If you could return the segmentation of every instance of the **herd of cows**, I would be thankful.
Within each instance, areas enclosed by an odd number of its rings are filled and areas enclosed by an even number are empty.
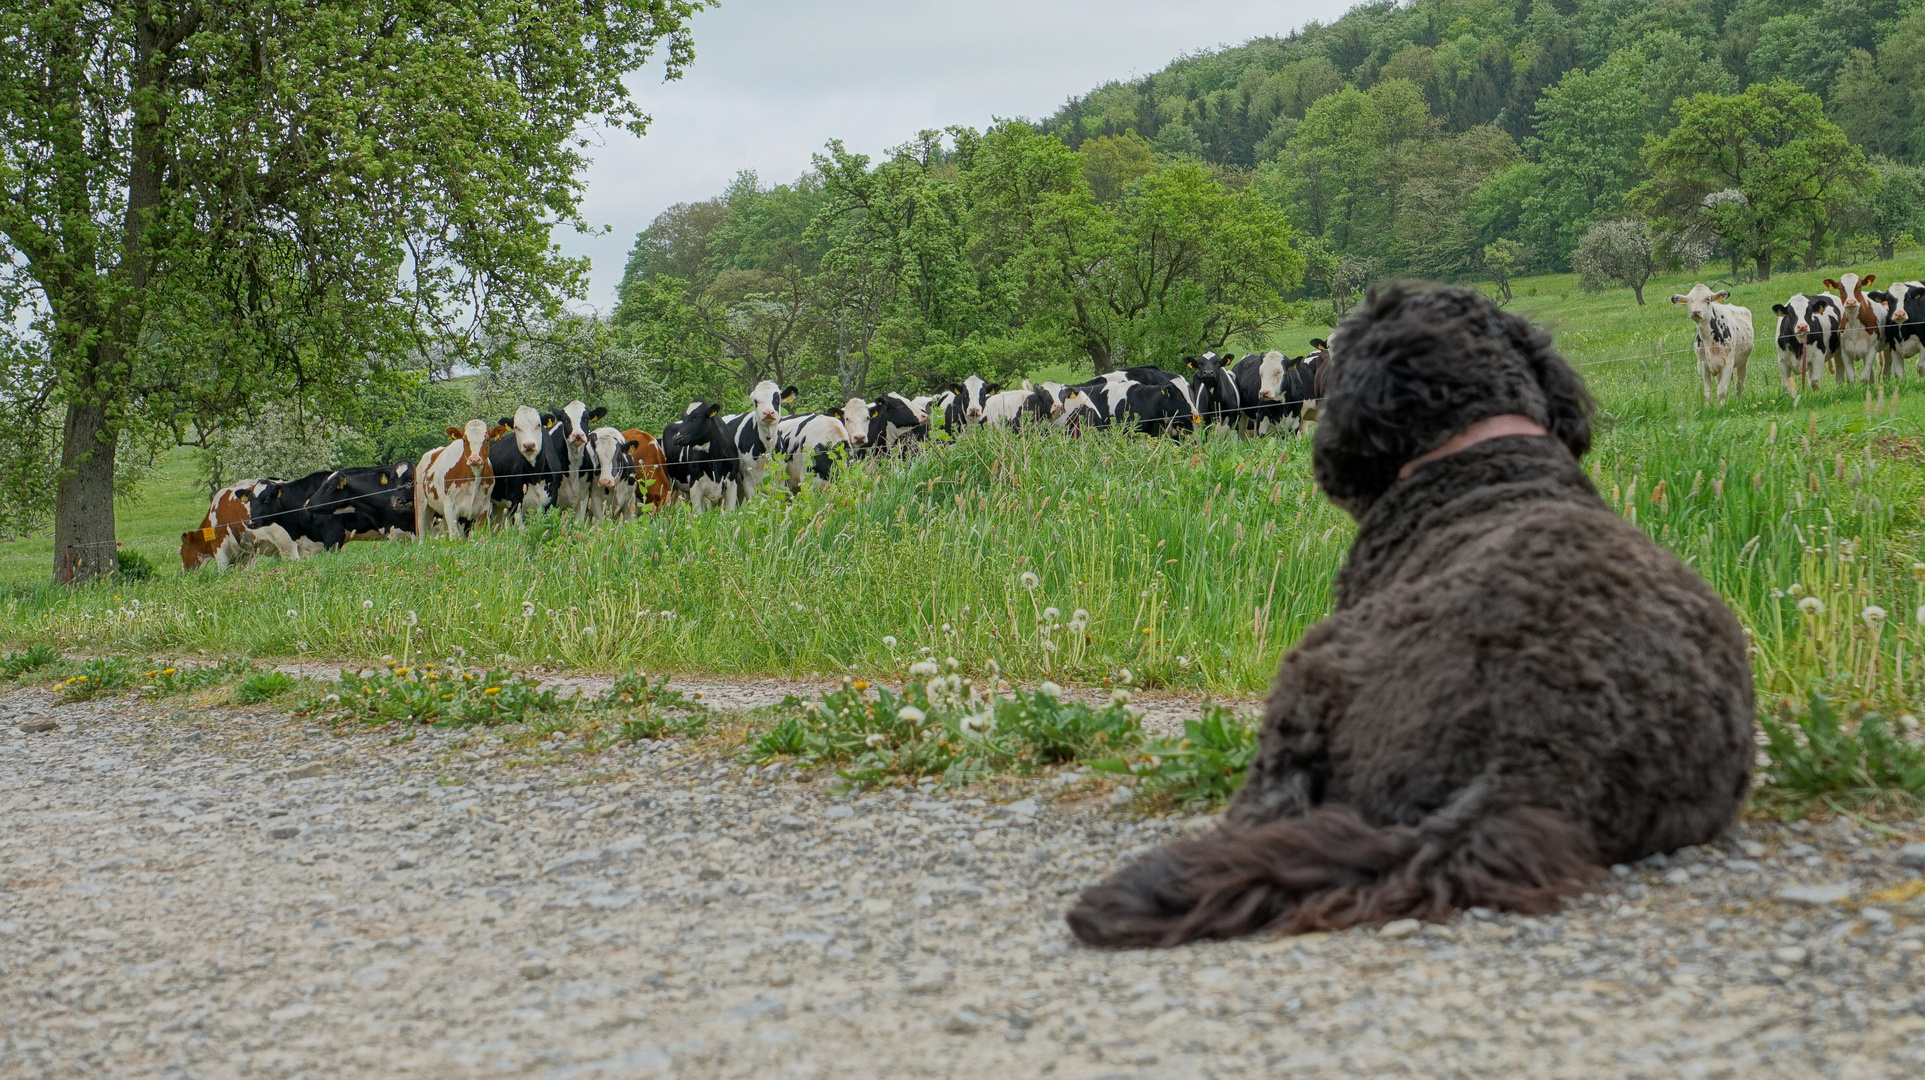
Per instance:
[[[1771,309],[1778,317],[1776,341],[1781,378],[1787,392],[1794,396],[1816,387],[1826,370],[1841,384],[1899,377],[1905,360],[1917,356],[1918,373],[1925,377],[1925,281],[1903,282],[1883,291],[1869,289],[1877,274],[1849,274],[1823,279],[1827,292],[1794,295]],[[1674,295],[1671,302],[1687,307],[1696,329],[1694,344],[1706,402],[1722,404],[1732,395],[1742,395],[1746,365],[1755,343],[1750,309],[1726,303],[1730,294],[1697,283],[1688,293]]]
[[[451,441],[410,462],[320,471],[296,480],[266,478],[240,481],[216,491],[199,527],[181,534],[180,557],[186,570],[209,564],[225,569],[264,554],[290,559],[337,549],[348,540],[429,536],[437,526],[456,539],[477,525],[519,522],[528,507],[554,507],[583,519],[631,519],[644,504],[657,511],[680,499],[697,511],[733,509],[760,489],[771,463],[781,457],[787,488],[797,493],[809,475],[826,484],[838,460],[910,453],[929,438],[937,411],[947,438],[964,438],[971,429],[1050,427],[1070,433],[1114,427],[1172,437],[1207,426],[1259,435],[1294,430],[1318,396],[1329,345],[1316,339],[1313,352],[1292,359],[1277,351],[1241,357],[1208,353],[1185,360],[1187,375],[1151,366],[1129,367],[1074,385],[1047,382],[1007,391],[974,375],[930,397],[887,393],[872,401],[854,397],[834,411],[784,414],[797,392],[766,380],[751,389],[749,411],[724,415],[720,403],[697,400],[657,438],[642,430],[597,426],[608,410],[576,401],[547,414],[525,405],[492,426],[479,419],[446,429]]]

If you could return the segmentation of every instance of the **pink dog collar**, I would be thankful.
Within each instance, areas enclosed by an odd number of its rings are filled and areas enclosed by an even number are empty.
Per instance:
[[[1398,473],[1398,480],[1406,479],[1418,466],[1458,452],[1485,441],[1508,436],[1522,436],[1543,437],[1550,434],[1544,426],[1521,414],[1501,414],[1483,419],[1469,426],[1433,450],[1405,463]]]

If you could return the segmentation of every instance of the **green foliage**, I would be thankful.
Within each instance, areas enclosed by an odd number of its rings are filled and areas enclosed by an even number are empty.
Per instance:
[[[315,704],[321,712],[341,714],[370,723],[428,723],[443,727],[490,726],[528,722],[539,717],[574,711],[580,702],[540,688],[538,680],[519,677],[507,671],[421,665],[390,664],[386,670],[366,675],[344,669],[334,690]]]
[[[1843,718],[1830,700],[1814,691],[1805,710],[1796,712],[1788,699],[1775,713],[1768,712],[1759,718],[1767,741],[1767,758],[1757,795],[1759,802],[1792,813],[1816,803],[1857,806],[1882,803],[1915,806],[1925,802],[1925,740],[1910,717],[1910,730],[1898,726],[1861,704],[1854,704],[1850,718]]]
[[[218,683],[223,680],[223,670],[212,666],[191,666],[175,663],[150,669],[142,675],[140,689],[157,697],[175,696]]]
[[[1045,765],[1076,761],[1133,747],[1143,736],[1135,716],[1119,702],[1099,709],[1065,699],[1053,685],[1031,692],[1017,691],[1012,698],[982,695],[958,674],[906,683],[902,696],[878,686],[871,700],[866,685],[852,683],[809,706],[791,698],[784,706],[794,711],[751,743],[743,759],[762,764],[789,758],[811,765],[832,763],[848,786],[876,787],[904,778],[935,776],[951,787],[974,783],[1001,772],[1027,773]]]
[[[122,550],[117,553],[117,574],[121,579],[129,581],[140,581],[151,580],[156,574],[157,568],[153,560],[139,551]]]
[[[242,680],[234,689],[233,696],[236,701],[243,704],[255,704],[283,697],[293,691],[297,684],[293,676],[280,671],[267,671],[251,675]]]
[[[622,710],[629,714],[620,722],[619,735],[625,743],[663,737],[670,734],[688,734],[700,732],[706,725],[707,706],[668,687],[669,676],[660,676],[652,684],[646,674],[631,671],[615,680],[609,691],[594,703],[603,710]]]
[[[58,684],[57,691],[61,701],[72,702],[85,701],[114,696],[135,686],[137,682],[136,664],[131,660],[117,655],[88,659],[81,665],[78,673]]]
[[[1091,766],[1101,771],[1133,776],[1138,782],[1138,797],[1144,805],[1167,805],[1195,812],[1224,804],[1242,786],[1260,741],[1257,726],[1224,706],[1206,705],[1197,719],[1185,720],[1183,737],[1147,740],[1135,754],[1096,760]]]
[[[60,661],[60,651],[47,644],[34,644],[23,650],[9,652],[0,661],[0,678],[15,680]]]

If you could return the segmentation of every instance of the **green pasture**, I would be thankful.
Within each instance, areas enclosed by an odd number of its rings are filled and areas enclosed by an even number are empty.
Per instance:
[[[181,462],[162,468],[140,502],[122,508],[122,541],[163,563],[156,580],[58,588],[45,584],[51,551],[45,539],[0,545],[0,639],[101,653],[362,659],[388,654],[597,671],[898,675],[924,656],[1019,679],[1099,680],[1127,666],[1138,682],[1249,696],[1265,688],[1280,652],[1329,609],[1329,583],[1351,537],[1351,523],[1314,491],[1304,440],[1082,438],[981,433],[905,462],[850,466],[829,491],[758,499],[730,516],[673,513],[623,526],[580,526],[557,519],[460,543],[354,544],[337,556],[222,572],[181,573],[172,550],[201,509]],[[1817,273],[1735,288],[1734,299],[1756,310],[1761,339],[1743,399],[1721,409],[1702,405],[1683,312],[1663,301],[1690,280],[1653,282],[1642,309],[1623,291],[1587,297],[1568,276],[1519,280],[1515,306],[1550,325],[1601,401],[1591,470],[1606,498],[1706,575],[1750,628],[1764,700],[1818,690],[1913,713],[1919,707],[1925,547],[1925,384],[1915,374],[1884,390],[1829,386],[1795,404],[1777,383],[1768,305],[1794,290],[1817,291]],[[1925,275],[1925,252],[1894,263],[1854,267],[1893,280]]]

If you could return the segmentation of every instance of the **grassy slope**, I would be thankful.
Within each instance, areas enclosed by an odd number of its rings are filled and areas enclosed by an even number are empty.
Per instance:
[[[120,500],[116,510],[117,536],[124,550],[136,550],[152,559],[167,574],[179,569],[179,533],[196,526],[207,508],[206,493],[195,483],[191,451],[181,447],[163,459],[135,499]],[[52,578],[53,544],[50,529],[39,535],[0,544],[0,587],[39,586]]]
[[[742,672],[899,671],[926,650],[1025,676],[1094,677],[1124,665],[1154,681],[1248,694],[1264,686],[1280,650],[1328,609],[1328,583],[1351,533],[1349,523],[1314,494],[1301,441],[1200,440],[1181,445],[1127,438],[1078,440],[985,439],[927,455],[905,467],[847,474],[831,492],[760,501],[731,517],[676,515],[619,529],[504,536],[461,545],[357,545],[336,557],[224,575],[166,572],[153,584],[114,583],[69,592],[43,587],[46,552],[0,551],[15,590],[0,615],[0,637],[164,655],[192,649],[350,658],[422,649],[588,668]],[[1925,494],[1925,387],[1914,376],[1898,396],[1869,408],[1862,388],[1825,389],[1794,407],[1777,384],[1768,305],[1795,290],[1816,291],[1818,275],[1792,275],[1734,292],[1757,313],[1764,344],[1754,356],[1745,399],[1721,410],[1701,406],[1683,311],[1661,302],[1689,280],[1655,281],[1641,310],[1624,291],[1585,297],[1567,276],[1519,281],[1516,307],[1546,322],[1590,381],[1605,411],[1590,466],[1605,496],[1701,569],[1756,633],[1762,690],[1782,694],[1819,686],[1916,703],[1919,586],[1912,580]],[[124,538],[166,551],[199,511],[177,488],[124,518]],[[1925,252],[1889,265],[1860,266],[1892,281],[1925,273]],[[1795,603],[1807,591],[1824,598],[1822,616],[1800,616]],[[1067,628],[1076,608],[1091,613],[1083,635]],[[1860,614],[1874,602],[1890,615],[1873,627]]]

